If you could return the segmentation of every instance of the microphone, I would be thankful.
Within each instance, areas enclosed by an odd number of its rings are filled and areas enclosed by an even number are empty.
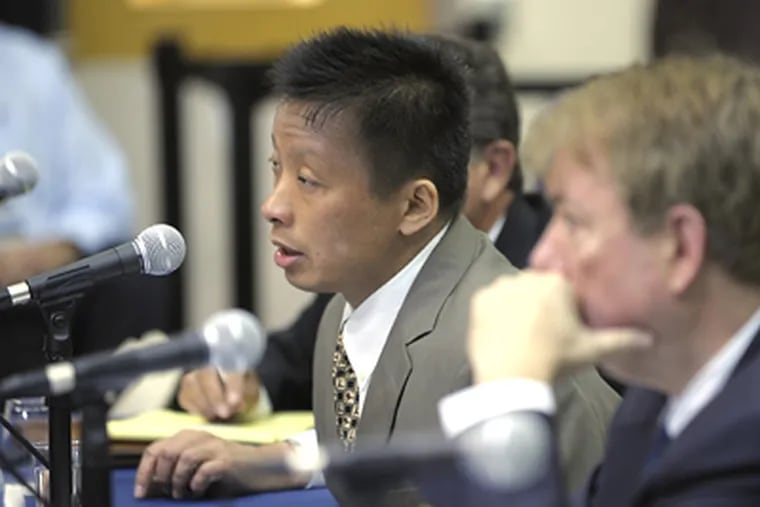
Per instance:
[[[37,184],[39,175],[38,174],[37,164],[33,157],[22,151],[12,151],[5,154],[0,160],[0,204],[7,199],[24,194],[33,189]]]
[[[259,322],[251,313],[238,309],[231,309],[212,315],[199,330],[191,330],[170,336],[170,341],[117,354],[106,352],[91,354],[72,361],[53,363],[41,370],[13,375],[0,382],[0,399],[29,396],[69,394],[79,388],[94,387],[105,390],[145,373],[179,367],[188,368],[210,364],[224,371],[245,371],[254,367],[261,360],[266,346],[266,332]]]
[[[296,445],[293,452],[283,457],[274,457],[256,464],[257,470],[266,472],[299,474],[320,471],[332,471],[356,486],[371,488],[377,486],[380,480],[390,481],[400,478],[415,478],[426,491],[436,488],[426,488],[426,471],[437,470],[439,477],[448,474],[452,478],[460,472],[462,477],[491,490],[514,491],[523,490],[533,486],[549,472],[553,456],[551,425],[545,416],[531,412],[517,412],[501,415],[476,426],[452,441],[437,435],[425,434],[406,435],[394,441],[377,440],[347,453],[341,446],[321,448],[318,452]]]
[[[74,262],[66,266],[33,277],[0,290],[0,310],[26,304],[32,301],[47,302],[70,297],[80,294],[98,282],[126,274],[138,273],[156,276],[166,275],[176,270],[183,262],[186,250],[184,238],[175,228],[165,224],[158,224],[146,228],[132,241]]]

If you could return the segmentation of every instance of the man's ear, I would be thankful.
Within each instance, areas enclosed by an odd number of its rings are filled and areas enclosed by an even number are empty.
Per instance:
[[[509,141],[503,139],[499,139],[488,144],[483,151],[483,159],[487,166],[487,173],[485,181],[482,187],[480,198],[486,202],[491,202],[498,198],[505,190],[512,177],[516,165],[517,157],[515,146]]]
[[[430,179],[422,178],[407,183],[402,190],[404,197],[404,208],[399,231],[406,236],[410,236],[421,230],[437,218],[439,207],[439,195],[436,187]]]
[[[707,228],[704,218],[696,208],[688,204],[678,204],[673,206],[668,210],[665,220],[664,232],[667,238],[665,254],[666,260],[668,285],[671,291],[676,294],[682,294],[692,285],[698,276],[704,264],[707,245]]]

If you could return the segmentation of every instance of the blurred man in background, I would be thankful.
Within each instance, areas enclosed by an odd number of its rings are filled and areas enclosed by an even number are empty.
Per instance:
[[[7,285],[73,261],[82,255],[91,254],[116,243],[129,239],[132,234],[132,204],[123,156],[89,110],[71,74],[65,58],[55,45],[29,32],[0,24],[0,62],[15,77],[0,84],[0,152],[23,149],[37,160],[40,173],[39,184],[31,193],[4,203],[0,209],[0,284]]]

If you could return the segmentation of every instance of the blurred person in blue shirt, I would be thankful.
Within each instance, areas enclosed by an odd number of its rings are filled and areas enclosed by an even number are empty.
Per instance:
[[[133,234],[133,205],[131,187],[123,155],[88,107],[64,56],[56,44],[34,33],[0,22],[0,64],[5,77],[0,83],[0,155],[12,150],[24,150],[37,160],[40,181],[29,194],[0,203],[0,286],[6,286],[129,240]],[[127,336],[136,336],[152,328],[167,329],[166,281],[136,275],[112,280],[89,289],[77,306],[71,325],[73,355],[114,348]],[[31,304],[0,313],[0,330],[4,337],[0,350],[0,376],[39,367],[44,363],[43,338],[46,332],[39,310]]]
[[[38,186],[27,195],[10,200],[0,205],[0,283],[6,285],[70,262],[82,255],[88,255],[128,239],[132,233],[132,204],[129,184],[122,155],[88,108],[71,74],[65,58],[55,44],[24,30],[0,24],[0,65],[5,71],[6,79],[0,80],[0,153],[16,150],[26,151],[37,160],[40,176]]]

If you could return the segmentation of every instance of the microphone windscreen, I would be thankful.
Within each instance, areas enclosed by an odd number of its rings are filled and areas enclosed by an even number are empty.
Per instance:
[[[38,181],[39,175],[36,161],[27,153],[20,151],[11,151],[4,155],[0,160],[0,197],[9,197],[23,194],[35,187]]]
[[[260,361],[264,353],[266,345],[266,332],[258,320],[249,312],[239,309],[231,309],[223,311],[211,316],[203,326],[200,332],[209,347],[209,357],[211,365],[225,372],[245,372],[255,367]]]
[[[145,229],[135,239],[134,244],[142,256],[143,273],[148,275],[161,276],[169,274],[179,268],[184,260],[186,252],[186,246],[184,238],[178,230],[168,224],[156,224]]]

